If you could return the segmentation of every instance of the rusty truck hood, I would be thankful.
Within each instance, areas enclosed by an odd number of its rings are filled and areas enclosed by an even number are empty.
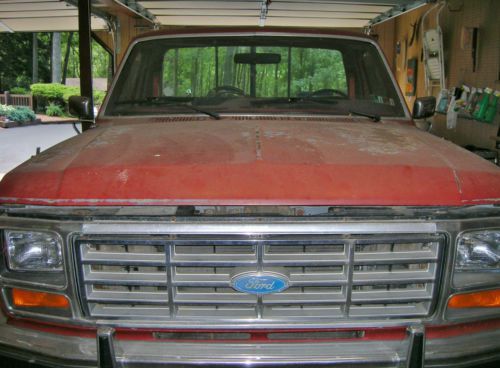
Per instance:
[[[0,183],[0,203],[54,205],[230,205],[285,204],[294,205],[397,205],[447,206],[500,203],[500,170],[492,164],[469,153],[457,146],[403,123],[393,122],[372,123],[363,118],[325,121],[287,120],[251,120],[224,118],[220,120],[176,121],[119,119],[119,122],[108,122],[41,153],[5,176]]]

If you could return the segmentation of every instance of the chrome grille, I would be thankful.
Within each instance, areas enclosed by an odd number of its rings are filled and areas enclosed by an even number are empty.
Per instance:
[[[441,251],[445,237],[438,234],[309,235],[212,235],[170,235],[152,235],[82,236],[75,239],[80,267],[81,294],[87,316],[103,319],[160,320],[203,319],[207,320],[290,319],[304,320],[322,318],[336,319],[420,317],[430,314],[435,291]],[[230,287],[231,278],[236,272],[247,271],[278,271],[290,277],[290,288],[280,293],[259,296],[238,292]]]

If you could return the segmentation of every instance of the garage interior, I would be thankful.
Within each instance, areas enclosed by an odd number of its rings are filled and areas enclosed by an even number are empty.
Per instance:
[[[460,99],[470,98],[474,91],[484,91],[486,87],[492,96],[500,87],[500,26],[498,20],[500,13],[500,2],[492,0],[357,0],[316,0],[312,1],[290,0],[221,1],[103,0],[81,1],[37,0],[24,1],[0,0],[0,32],[39,32],[76,31],[79,27],[79,9],[82,17],[88,7],[90,11],[89,23],[84,16],[80,19],[81,50],[85,50],[85,26],[89,26],[88,32],[112,53],[116,70],[131,40],[142,33],[160,29],[169,29],[230,26],[330,28],[370,34],[378,40],[394,73],[410,109],[417,97],[432,95],[438,99],[438,111],[430,124],[423,121],[422,128],[477,152],[496,162],[500,145],[498,109],[491,121],[474,118]],[[90,58],[89,53],[81,52],[81,85],[84,96],[91,91]],[[454,110],[459,110],[452,119],[447,119],[447,111],[439,108],[441,90],[449,91],[448,102],[454,92],[459,103]],[[424,42],[427,36],[436,38],[435,43]]]

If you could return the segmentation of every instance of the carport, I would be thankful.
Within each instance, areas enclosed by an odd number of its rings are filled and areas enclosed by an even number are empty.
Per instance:
[[[139,34],[155,29],[208,26],[230,26],[289,27],[298,26],[312,28],[337,28],[362,31],[369,34],[373,26],[427,4],[436,2],[436,0],[325,0],[304,1],[300,0],[256,0],[252,1],[236,0],[212,1],[204,0],[192,1],[182,0],[178,1],[94,0],[40,0],[26,1],[0,0],[0,32],[49,32],[78,30],[79,34],[81,94],[92,99],[91,53],[91,36],[112,53],[115,69],[121,60],[130,41]],[[84,130],[89,126],[85,123]]]
[[[91,98],[90,51],[90,37],[97,40],[113,54],[115,67],[119,64],[131,40],[140,34],[155,29],[170,29],[205,26],[218,27],[239,25],[243,26],[268,27],[298,26],[310,28],[328,28],[345,29],[372,34],[377,37],[410,107],[417,96],[433,95],[437,97],[442,89],[460,88],[463,84],[477,88],[499,89],[499,28],[496,19],[500,11],[498,1],[481,0],[475,2],[460,0],[312,0],[256,0],[252,1],[238,0],[168,0],[66,0],[0,0],[0,32],[66,31],[79,29],[80,41],[81,93]],[[492,124],[481,124],[459,115],[455,129],[446,129],[446,115],[443,111],[437,118],[433,128],[436,133],[462,145],[495,148],[494,138],[498,136],[498,119]],[[431,47],[423,40],[425,30],[434,30],[437,43]],[[445,34],[442,39],[441,28]]]
[[[183,27],[210,26],[255,26],[266,27],[297,26],[311,28],[334,28],[366,30],[377,24],[425,5],[436,2],[436,0],[320,0],[307,1],[301,0],[259,0],[249,1],[239,0],[211,1],[207,0],[189,1],[185,0],[173,1],[152,0],[148,1],[122,0],[69,0],[65,1],[53,0],[40,0],[26,1],[0,0],[0,32],[40,32],[80,30],[80,37],[83,42],[81,49],[85,48],[86,33],[90,30],[95,31],[94,37],[102,40],[113,52],[119,62],[130,40],[139,34],[152,29]]]
[[[308,1],[302,0],[255,0],[251,1],[237,0],[223,0],[213,1],[205,0],[189,1],[185,0],[167,1],[152,0],[146,1],[124,0],[0,0],[0,32],[8,33],[19,32],[52,32],[79,31],[80,47],[80,80],[82,94],[92,98],[91,52],[90,47],[92,38],[105,47],[113,56],[115,67],[119,64],[131,40],[142,33],[157,29],[171,29],[191,27],[228,26],[244,26],[265,27],[298,26],[312,28],[339,28],[363,32],[368,32],[374,25],[434,2],[435,0],[319,0]],[[47,134],[24,138],[23,134],[17,134],[16,142],[25,149],[9,149],[12,153],[4,157],[5,162],[1,171],[4,173],[28,157],[40,146],[44,149],[57,142],[57,138],[44,140],[45,135],[51,136],[57,127],[53,127],[44,129]],[[67,129],[63,135],[54,134],[60,140],[69,137],[72,129]],[[84,129],[89,127],[90,123],[83,123]]]

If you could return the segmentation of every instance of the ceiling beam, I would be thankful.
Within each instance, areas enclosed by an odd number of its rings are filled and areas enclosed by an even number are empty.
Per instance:
[[[298,2],[289,2],[273,0],[269,8],[269,14],[276,10],[294,10],[306,12],[311,11],[359,12],[381,13],[390,10],[394,5],[394,0],[392,4],[388,4],[382,5],[378,4],[372,5],[367,4],[359,5],[354,4],[322,2],[324,3],[302,1]],[[255,9],[258,15],[261,7],[259,2],[245,1],[222,1],[218,0],[208,1],[199,0],[189,1],[175,0],[173,1],[141,1],[141,4],[152,12],[155,13],[161,9],[167,9],[171,10],[182,9],[191,9],[198,10],[218,8],[221,9],[237,9],[248,10]]]
[[[375,17],[379,15],[379,13],[366,13],[344,12],[322,12],[314,11],[304,12],[298,11],[272,10],[266,17],[290,17],[294,18],[301,17],[308,18],[312,17],[338,19],[365,19],[367,22]],[[255,10],[238,10],[216,9],[210,9],[204,10],[202,14],[192,9],[181,9],[183,10],[171,11],[165,11],[165,10],[155,13],[156,17],[167,16],[232,16],[238,17],[239,16],[246,16],[250,17],[256,15]]]
[[[247,17],[221,16],[157,16],[162,25],[181,26],[188,24],[192,26],[257,26],[259,20],[258,16]],[[357,28],[361,28],[367,24],[367,19],[343,19],[321,18],[313,17],[309,18],[303,17],[275,17],[268,15],[266,22],[266,26],[277,26],[323,28],[334,28],[338,27]]]
[[[391,9],[385,12],[374,18],[369,22],[368,27],[370,27],[381,23],[415,9],[424,5],[437,2],[437,0],[410,0],[412,1],[406,0],[408,1],[400,1],[401,4],[396,5]]]

